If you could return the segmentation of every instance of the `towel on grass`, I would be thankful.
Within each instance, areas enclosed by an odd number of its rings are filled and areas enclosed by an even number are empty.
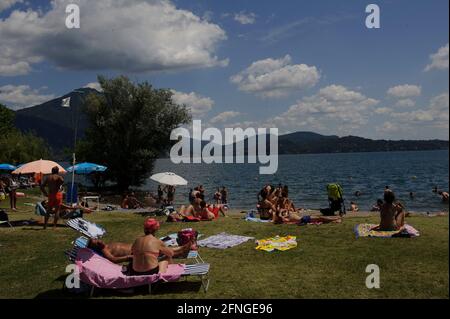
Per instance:
[[[416,237],[420,236],[420,232],[413,227],[405,223],[405,227],[403,231],[386,231],[370,230],[377,226],[377,224],[357,224],[354,229],[357,237],[377,237],[381,238],[404,237]]]
[[[248,211],[244,219],[247,221],[254,222],[258,222],[267,223],[272,221],[270,220],[264,220],[257,217],[256,216],[256,211],[253,210],[249,212]]]
[[[275,250],[284,251],[297,247],[297,245],[296,236],[287,236],[283,237],[278,236],[274,237],[255,241],[257,242],[257,246],[255,249],[259,250],[263,250],[269,252],[271,252]]]
[[[211,236],[202,240],[198,241],[198,246],[203,247],[222,249],[230,248],[254,239],[253,237],[249,237],[236,235],[231,235],[224,232],[219,234]]]
[[[164,281],[177,281],[184,273],[185,265],[179,264],[170,264],[166,272],[162,274],[158,274],[138,276],[130,276],[123,274],[121,265],[117,265],[102,257],[96,254],[92,250],[85,248],[79,250],[75,262],[78,269],[81,281],[94,287],[110,289],[122,289],[135,287],[150,284],[161,280]]]

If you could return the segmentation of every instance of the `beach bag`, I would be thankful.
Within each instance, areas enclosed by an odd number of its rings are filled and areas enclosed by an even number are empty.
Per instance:
[[[336,201],[341,200],[342,198],[343,192],[342,188],[339,184],[335,183],[331,184],[328,184],[327,186],[327,190],[328,196],[331,200]]]
[[[191,228],[187,229],[184,229],[178,232],[177,237],[177,242],[179,246],[182,246],[186,244],[190,241],[193,240],[193,245],[192,243],[191,249],[193,250],[197,249],[197,244],[198,232],[195,230]]]

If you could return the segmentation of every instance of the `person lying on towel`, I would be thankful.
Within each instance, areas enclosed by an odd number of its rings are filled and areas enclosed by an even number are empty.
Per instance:
[[[155,237],[155,233],[161,227],[158,221],[152,218],[148,218],[144,223],[144,236],[137,238],[131,248],[132,254],[132,259],[128,267],[127,274],[132,276],[149,275],[166,272],[169,264],[172,263],[172,258],[178,254],[186,254],[194,242],[191,241],[178,248],[173,249],[166,246],[159,238]],[[166,258],[160,259],[160,255],[164,255]]]
[[[90,239],[88,243],[87,247],[93,250],[97,253],[101,255],[110,261],[114,263],[120,263],[130,261],[132,260],[132,245],[125,243],[115,242],[108,244],[99,239]]]
[[[305,215],[301,215],[297,212],[292,212],[285,210],[278,210],[273,221],[275,224],[288,223],[296,223],[299,225],[304,225],[314,223],[319,223],[323,224],[330,223],[342,223],[342,217],[338,216],[321,216]]]
[[[395,203],[395,195],[393,191],[387,188],[384,193],[384,202],[380,209],[380,224],[371,230],[389,231],[393,231],[397,230],[401,231],[404,227],[405,221],[405,212],[403,206],[399,203]]]

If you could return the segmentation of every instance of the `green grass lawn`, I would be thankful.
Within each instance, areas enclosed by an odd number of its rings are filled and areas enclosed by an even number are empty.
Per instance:
[[[345,219],[343,224],[314,226],[276,225],[245,222],[236,216],[222,218],[217,221],[191,224],[179,223],[163,223],[159,232],[160,236],[192,226],[205,236],[225,232],[253,237],[260,239],[277,235],[296,235],[299,247],[288,251],[271,253],[255,250],[255,242],[249,242],[226,250],[200,249],[201,257],[211,264],[211,281],[208,293],[204,293],[194,279],[184,282],[160,284],[150,296],[141,291],[131,295],[101,291],[96,297],[133,298],[361,298],[449,298],[448,243],[448,216],[431,218],[418,216],[409,217],[408,222],[421,231],[421,236],[413,239],[398,238],[392,239],[355,238],[353,228],[356,224],[367,222],[376,223],[376,217],[353,217]],[[44,230],[40,227],[25,226],[12,229],[0,227],[0,298],[55,298],[80,297],[62,290],[65,274],[65,268],[68,262],[64,254],[78,234],[70,228],[61,228]],[[104,226],[107,230],[106,241],[121,241],[130,242],[142,233],[143,217],[135,214],[98,212],[86,218]],[[381,289],[368,289],[365,285],[366,276],[365,269],[368,264],[378,264],[381,274]],[[9,214],[11,220],[33,218],[33,208],[23,204],[37,201],[29,197],[19,201],[19,212]],[[3,201],[0,206],[6,208],[8,203]]]

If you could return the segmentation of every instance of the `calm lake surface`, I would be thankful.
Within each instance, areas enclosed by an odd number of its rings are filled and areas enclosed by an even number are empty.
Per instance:
[[[175,172],[189,181],[188,186],[178,187],[176,193],[176,205],[186,203],[189,190],[199,184],[203,184],[207,191],[207,198],[212,201],[212,196],[216,188],[225,185],[229,190],[229,201],[232,208],[251,209],[255,207],[258,190],[264,185],[270,183],[274,185],[281,183],[289,185],[290,195],[297,207],[316,209],[327,206],[326,184],[336,182],[342,185],[347,205],[352,201],[356,201],[361,210],[369,210],[377,199],[382,197],[385,186],[389,185],[409,211],[449,211],[448,204],[443,204],[439,196],[431,191],[435,184],[441,190],[448,191],[449,179],[449,151],[437,151],[395,152],[297,155],[279,155],[278,173],[271,175],[259,175],[259,164],[174,164],[168,159],[158,159],[154,172]],[[156,192],[157,184],[150,180],[142,189]],[[357,198],[353,194],[358,190],[363,194]],[[410,199],[409,192],[415,192],[415,199]]]

